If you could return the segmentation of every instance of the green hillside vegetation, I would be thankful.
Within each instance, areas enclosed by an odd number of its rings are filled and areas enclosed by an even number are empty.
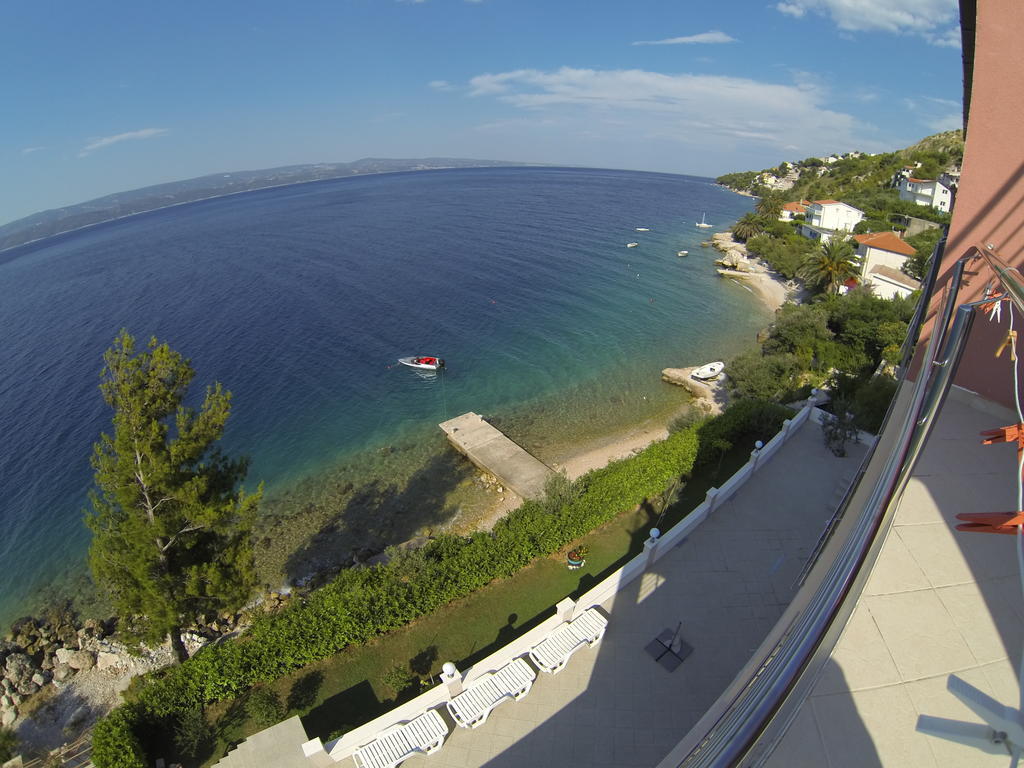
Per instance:
[[[759,171],[746,171],[719,176],[718,182],[735,190],[759,196],[758,212],[746,215],[733,229],[734,238],[747,243],[748,251],[761,258],[786,279],[805,277],[801,272],[818,250],[816,245],[796,233],[794,225],[778,221],[774,211],[786,201],[836,199],[864,211],[865,217],[854,229],[853,234],[906,229],[906,216],[914,217],[945,226],[950,220],[949,214],[901,200],[893,183],[894,175],[907,165],[917,166],[913,174],[922,178],[937,178],[941,173],[963,163],[963,131],[949,131],[927,137],[916,144],[895,152],[872,155],[851,152],[831,164],[814,157]],[[904,272],[918,280],[924,276],[932,252],[941,235],[941,229],[932,229],[907,238],[907,242],[918,251],[904,266]],[[764,186],[768,176],[783,177],[794,171],[800,176],[790,190],[781,191]]]
[[[865,215],[852,234],[906,230],[906,215],[947,225],[950,215],[900,199],[892,179],[904,166],[915,166],[914,176],[934,179],[963,161],[963,132],[951,131],[931,136],[904,150],[870,156],[852,152],[830,163],[813,157],[761,171],[747,171],[719,176],[718,182],[735,190],[759,196],[755,211],[741,218],[733,228],[733,238],[746,244],[749,253],[760,258],[786,279],[801,279],[812,295],[807,303],[780,308],[759,350],[742,354],[728,362],[730,388],[734,396],[789,402],[807,397],[812,386],[827,386],[832,392],[835,413],[852,413],[856,426],[871,432],[877,431],[896,386],[892,377],[874,375],[880,366],[884,369],[898,362],[901,345],[918,296],[892,300],[880,299],[861,287],[839,296],[839,287],[859,270],[852,243],[834,239],[825,245],[797,234],[798,222],[779,222],[778,212],[785,201],[836,199],[864,211]],[[922,280],[943,230],[941,225],[905,238],[917,253],[902,267],[908,275]],[[793,188],[783,191],[769,188],[767,181],[797,175]]]
[[[928,136],[912,146],[894,152],[869,155],[854,152],[829,165],[823,159],[812,157],[794,162],[783,162],[780,166],[759,171],[748,171],[726,174],[717,178],[717,182],[738,191],[759,195],[766,189],[759,180],[763,174],[782,176],[792,168],[799,172],[800,177],[792,188],[784,193],[788,200],[811,199],[830,199],[863,193],[874,193],[888,187],[895,173],[906,165],[921,164],[914,173],[920,178],[933,179],[952,166],[961,166],[963,156],[963,132],[958,130]]]

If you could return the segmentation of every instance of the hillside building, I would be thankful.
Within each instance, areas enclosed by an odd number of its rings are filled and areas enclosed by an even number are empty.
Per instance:
[[[806,219],[799,227],[798,231],[802,235],[811,239],[819,240],[823,243],[828,242],[833,236],[839,232],[849,233],[865,216],[864,212],[848,204],[833,200],[818,200],[808,205],[805,213]]]
[[[940,180],[919,179],[913,176],[908,176],[899,180],[899,196],[901,200],[909,201],[921,206],[928,206],[946,213],[951,211],[953,200],[953,190]]]
[[[916,250],[893,232],[879,232],[852,236],[857,245],[856,255],[860,263],[861,281],[872,289],[875,294],[883,298],[906,297],[919,288],[921,283],[903,272],[902,268],[908,258],[916,254]]]

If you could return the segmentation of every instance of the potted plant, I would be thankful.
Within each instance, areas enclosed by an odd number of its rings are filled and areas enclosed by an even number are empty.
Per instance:
[[[567,553],[567,565],[570,570],[574,570],[582,567],[585,563],[585,558],[589,551],[588,547],[582,546],[578,546]]]

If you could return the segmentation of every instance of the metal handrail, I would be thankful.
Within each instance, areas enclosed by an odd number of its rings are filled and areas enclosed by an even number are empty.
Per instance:
[[[756,765],[768,757],[787,729],[817,677],[855,606],[848,596],[859,594],[881,545],[880,531],[886,530],[902,492],[944,400],[965,347],[976,309],[986,302],[977,302],[961,307],[951,330],[945,334],[963,279],[965,259],[974,258],[974,249],[956,263],[941,313],[930,337],[924,368],[915,383],[910,404],[891,453],[852,532],[807,606],[769,651],[747,683],[704,736],[679,765],[688,768],[723,768],[735,765]],[[940,342],[945,348],[942,362],[937,361]]]
[[[926,310],[935,285],[947,242],[949,229],[945,229],[942,236],[933,249],[929,269],[921,288],[921,296],[913,317],[908,327],[908,331],[901,349],[899,371],[905,371],[918,341],[921,328],[924,323]]]

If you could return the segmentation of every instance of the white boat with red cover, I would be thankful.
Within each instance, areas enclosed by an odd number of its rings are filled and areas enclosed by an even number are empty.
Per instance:
[[[429,370],[437,370],[445,367],[445,360],[435,356],[413,356],[409,357],[398,358],[398,362],[404,365],[415,368]]]

